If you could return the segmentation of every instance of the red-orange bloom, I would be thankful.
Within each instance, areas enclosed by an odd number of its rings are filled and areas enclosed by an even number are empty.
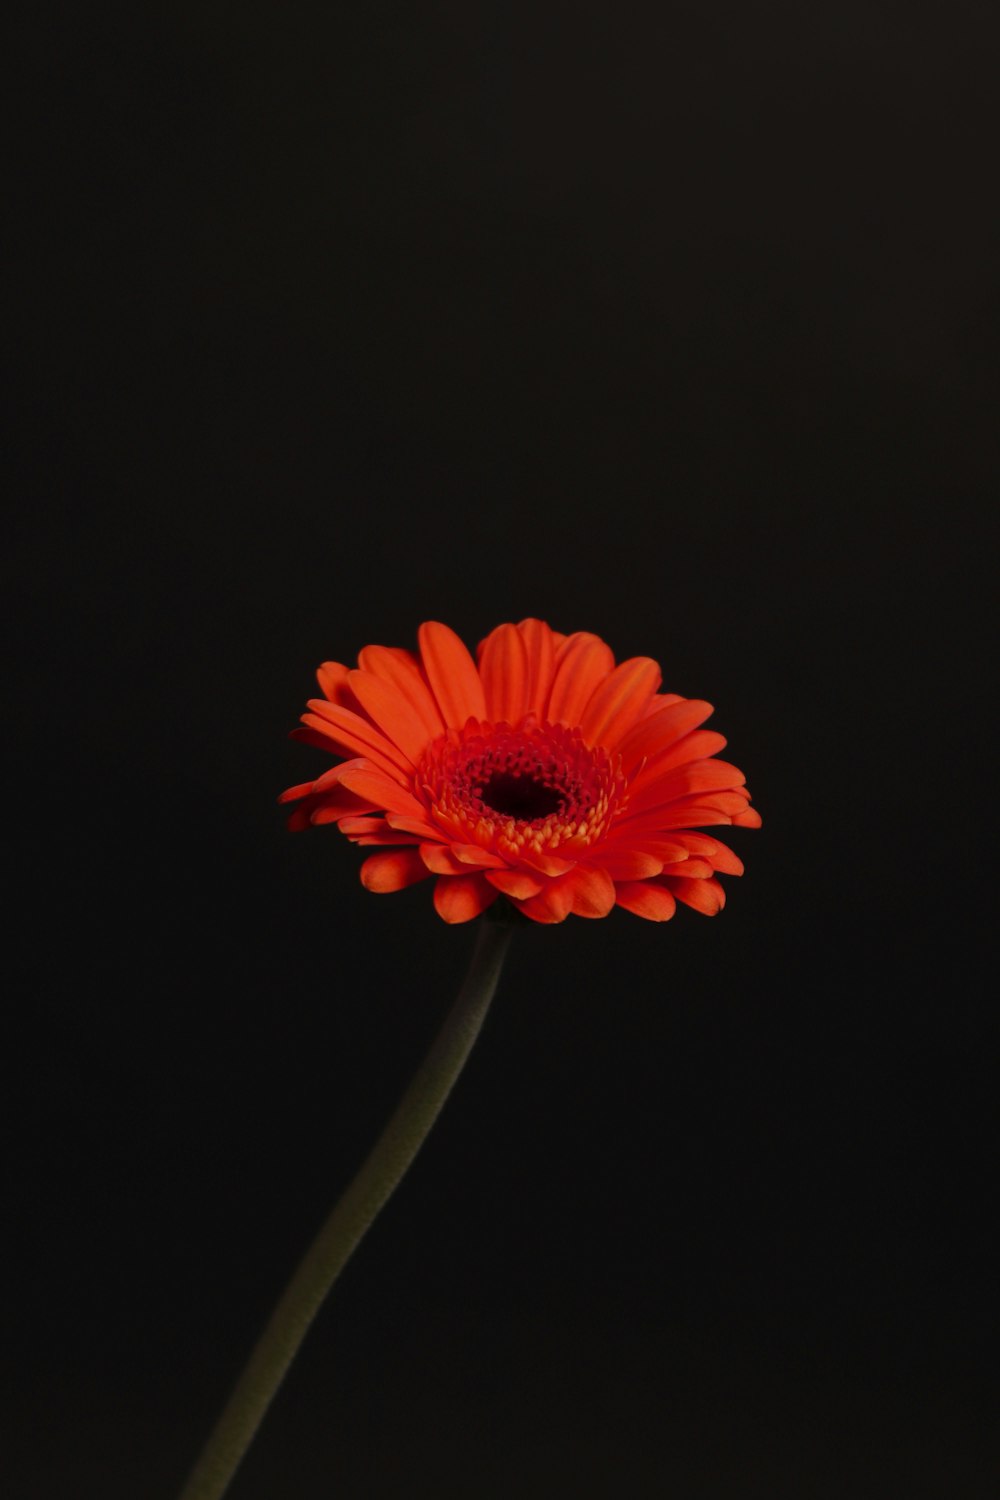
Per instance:
[[[503,894],[523,915],[542,923],[561,922],[568,914],[602,918],[616,905],[655,922],[671,918],[677,899],[709,916],[719,912],[726,898],[716,873],[742,874],[743,864],[727,846],[697,829],[712,825],[761,826],[739,769],[716,758],[724,737],[701,727],[713,711],[709,703],[658,692],[662,677],[656,661],[638,656],[616,665],[611,649],[593,633],[561,635],[537,619],[496,627],[478,647],[478,663],[451,629],[434,621],[419,627],[419,653],[373,645],[360,651],[357,670],[325,662],[317,674],[324,697],[310,701],[297,737],[348,758],[311,782],[290,788],[280,800],[297,802],[289,827],[335,822],[355,844],[383,848],[364,862],[360,877],[369,890],[388,893],[435,875],[434,904],[449,923],[470,921]]]

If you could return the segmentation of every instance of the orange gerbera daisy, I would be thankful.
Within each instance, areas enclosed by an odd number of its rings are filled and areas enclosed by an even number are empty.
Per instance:
[[[373,892],[395,891],[435,875],[434,905],[445,921],[472,920],[502,895],[525,916],[542,923],[561,922],[568,914],[603,918],[616,905],[652,921],[668,920],[678,899],[708,916],[719,912],[726,898],[716,873],[742,874],[743,864],[724,843],[695,829],[711,825],[761,826],[738,768],[714,757],[727,741],[702,726],[713,710],[708,702],[658,692],[662,676],[657,662],[641,656],[618,663],[601,638],[583,631],[565,637],[535,618],[496,627],[478,647],[477,662],[450,627],[429,621],[419,629],[419,653],[371,645],[360,652],[357,671],[329,661],[317,673],[324,697],[310,701],[297,738],[347,757],[315,780],[288,789],[280,800],[299,802],[288,823],[292,829],[333,822],[359,846],[385,846],[361,865],[361,880]]]

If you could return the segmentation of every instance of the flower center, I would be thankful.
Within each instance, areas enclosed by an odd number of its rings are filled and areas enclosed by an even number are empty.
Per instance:
[[[600,747],[587,747],[578,730],[538,722],[531,714],[515,727],[469,721],[461,731],[451,730],[428,747],[416,775],[416,789],[423,794],[435,821],[459,841],[475,843],[509,857],[549,852],[576,853],[603,835],[623,797],[624,779],[615,761]]]
[[[516,820],[529,821],[545,818],[561,809],[564,801],[558,789],[519,773],[496,770],[478,790],[478,796],[488,809]]]

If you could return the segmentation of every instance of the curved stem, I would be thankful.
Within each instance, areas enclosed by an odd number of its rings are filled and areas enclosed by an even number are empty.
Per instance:
[[[271,1316],[179,1500],[218,1500],[225,1492],[314,1317],[340,1271],[407,1170],[434,1123],[473,1046],[495,991],[513,927],[488,915],[478,922],[477,942],[466,979],[438,1037],[365,1162],[322,1227]]]

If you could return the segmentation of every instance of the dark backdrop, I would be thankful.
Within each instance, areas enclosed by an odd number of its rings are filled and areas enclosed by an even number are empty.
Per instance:
[[[170,1500],[271,1303],[434,1036],[465,965],[472,935],[433,916],[428,887],[376,898],[357,883],[358,854],[331,829],[287,835],[274,797],[326,763],[287,738],[323,657],[351,660],[365,643],[412,644],[421,619],[444,618],[469,640],[529,613],[663,661],[667,689],[709,698],[766,821],[733,839],[748,866],[715,922],[684,910],[666,927],[627,917],[519,932],[488,1028],[424,1153],[334,1292],[234,1488],[234,1500],[673,1496],[688,1500],[986,1497],[997,1493],[995,1028],[976,956],[985,944],[991,787],[985,670],[997,340],[989,6],[974,3],[712,6],[191,4],[76,7],[34,2],[18,19],[8,293],[11,656],[8,945],[3,1459],[7,1496]]]

